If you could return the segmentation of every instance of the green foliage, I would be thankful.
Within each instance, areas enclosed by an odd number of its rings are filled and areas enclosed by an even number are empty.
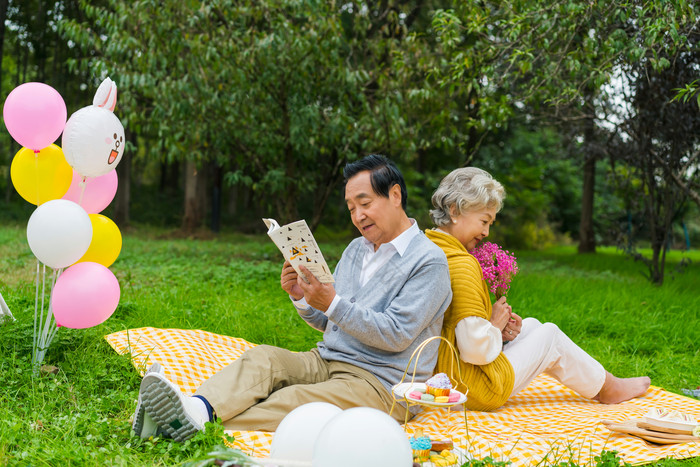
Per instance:
[[[225,168],[225,182],[251,190],[261,210],[276,209],[280,222],[294,220],[301,215],[319,217],[339,180],[343,163],[374,151],[388,153],[397,159],[411,161],[419,149],[454,147],[457,124],[446,134],[440,123],[448,120],[444,107],[455,108],[445,93],[436,93],[421,74],[412,72],[409,62],[430,55],[424,43],[410,41],[407,32],[426,23],[426,2],[398,2],[383,6],[349,2],[245,1],[220,0],[202,5],[170,0],[166,2],[109,0],[103,8],[86,1],[79,3],[88,21],[66,20],[61,23],[61,32],[85,55],[70,62],[75,69],[92,69],[96,75],[110,74],[120,87],[120,108],[125,126],[145,140],[144,157],[174,160],[214,161]]]
[[[474,159],[473,164],[486,170],[504,185],[506,192],[504,208],[497,218],[498,228],[493,228],[492,241],[505,245],[510,249],[537,249],[546,248],[560,241],[554,229],[562,233],[577,234],[580,215],[580,181],[577,167],[568,159],[559,134],[552,129],[529,129],[525,127],[518,127],[498,133],[481,147]]]
[[[628,462],[621,463],[621,460],[618,456],[616,451],[603,451],[599,456],[595,456],[594,458],[597,467],[614,467],[622,465],[626,467],[631,466]]]
[[[569,1],[544,3],[534,1],[466,2],[454,1],[452,10],[438,10],[434,17],[434,26],[439,36],[446,38],[442,43],[448,64],[436,72],[445,86],[461,83],[474,87],[477,82],[487,83],[479,97],[488,100],[482,122],[490,129],[496,123],[503,123],[516,103],[531,103],[535,108],[544,102],[562,108],[575,103],[589,90],[598,90],[609,81],[613,67],[621,62],[634,63],[647,56],[655,70],[667,68],[671,63],[658,54],[662,50],[672,54],[686,44],[690,26],[694,24],[698,15],[698,6],[692,2],[671,3],[662,1],[646,2],[620,0],[612,2]],[[513,92],[517,99],[502,100],[498,90]]]
[[[497,461],[489,456],[482,459],[471,459],[460,466],[463,467],[506,467],[512,463],[509,461]]]

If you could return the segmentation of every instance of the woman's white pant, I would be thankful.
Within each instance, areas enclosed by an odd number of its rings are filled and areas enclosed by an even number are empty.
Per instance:
[[[542,373],[546,373],[582,396],[591,399],[599,393],[605,381],[606,372],[602,365],[579,347],[553,323],[542,323],[534,318],[524,318],[521,332],[515,339],[504,346],[503,351],[513,367],[515,376],[514,387],[511,397],[527,386],[537,376]]]

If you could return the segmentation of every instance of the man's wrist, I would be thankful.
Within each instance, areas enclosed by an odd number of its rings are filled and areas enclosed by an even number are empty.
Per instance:
[[[304,296],[302,295],[300,299],[295,299],[293,296],[289,295],[290,298],[293,303],[294,306],[298,309],[305,310],[309,308],[309,304],[306,301]]]

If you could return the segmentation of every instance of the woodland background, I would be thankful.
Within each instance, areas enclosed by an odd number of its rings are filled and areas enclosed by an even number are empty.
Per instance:
[[[371,153],[383,153],[399,163],[409,185],[409,214],[427,229],[430,197],[442,177],[455,167],[473,165],[487,169],[506,186],[508,197],[493,239],[512,249],[533,249],[559,244],[576,244],[580,253],[594,252],[599,245],[617,245],[645,264],[644,272],[653,283],[663,283],[666,250],[696,248],[700,239],[700,184],[699,5],[692,1],[452,1],[176,0],[61,0],[0,0],[0,98],[25,81],[41,81],[59,90],[71,113],[90,103],[100,80],[109,75],[120,87],[116,113],[124,125],[129,145],[118,169],[120,188],[113,204],[106,212],[123,230],[134,224],[173,228],[186,236],[211,236],[222,230],[261,233],[261,217],[275,217],[280,223],[305,218],[321,238],[340,238],[353,233],[340,190],[343,164]],[[9,167],[18,147],[6,132],[0,132],[0,220],[5,223],[24,223],[33,210],[13,190]]]

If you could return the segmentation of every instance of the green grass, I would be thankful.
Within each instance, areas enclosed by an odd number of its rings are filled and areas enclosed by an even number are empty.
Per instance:
[[[177,239],[164,230],[140,229],[125,233],[121,256],[111,268],[120,281],[122,297],[114,316],[98,327],[82,330],[61,329],[47,354],[46,363],[60,367],[58,375],[32,379],[30,362],[34,305],[36,260],[26,244],[24,224],[0,226],[0,291],[18,320],[0,327],[0,463],[14,465],[173,465],[202,456],[220,443],[220,428],[182,444],[165,440],[143,441],[128,436],[140,378],[126,357],[116,355],[101,336],[128,328],[141,326],[195,328],[297,350],[310,349],[321,336],[298,319],[279,285],[280,254],[267,237],[224,234],[209,240]],[[595,255],[576,255],[572,248],[557,248],[542,252],[516,252],[521,269],[508,298],[517,313],[555,323],[617,376],[650,375],[654,384],[675,392],[700,385],[700,332],[698,328],[700,252],[686,253],[694,261],[686,272],[667,279],[663,287],[651,286],[640,274],[644,267],[607,248]],[[320,244],[331,266],[337,262],[346,242],[336,240]],[[697,459],[686,461],[660,461],[657,465],[700,465]],[[670,268],[680,260],[680,254],[671,255]]]

